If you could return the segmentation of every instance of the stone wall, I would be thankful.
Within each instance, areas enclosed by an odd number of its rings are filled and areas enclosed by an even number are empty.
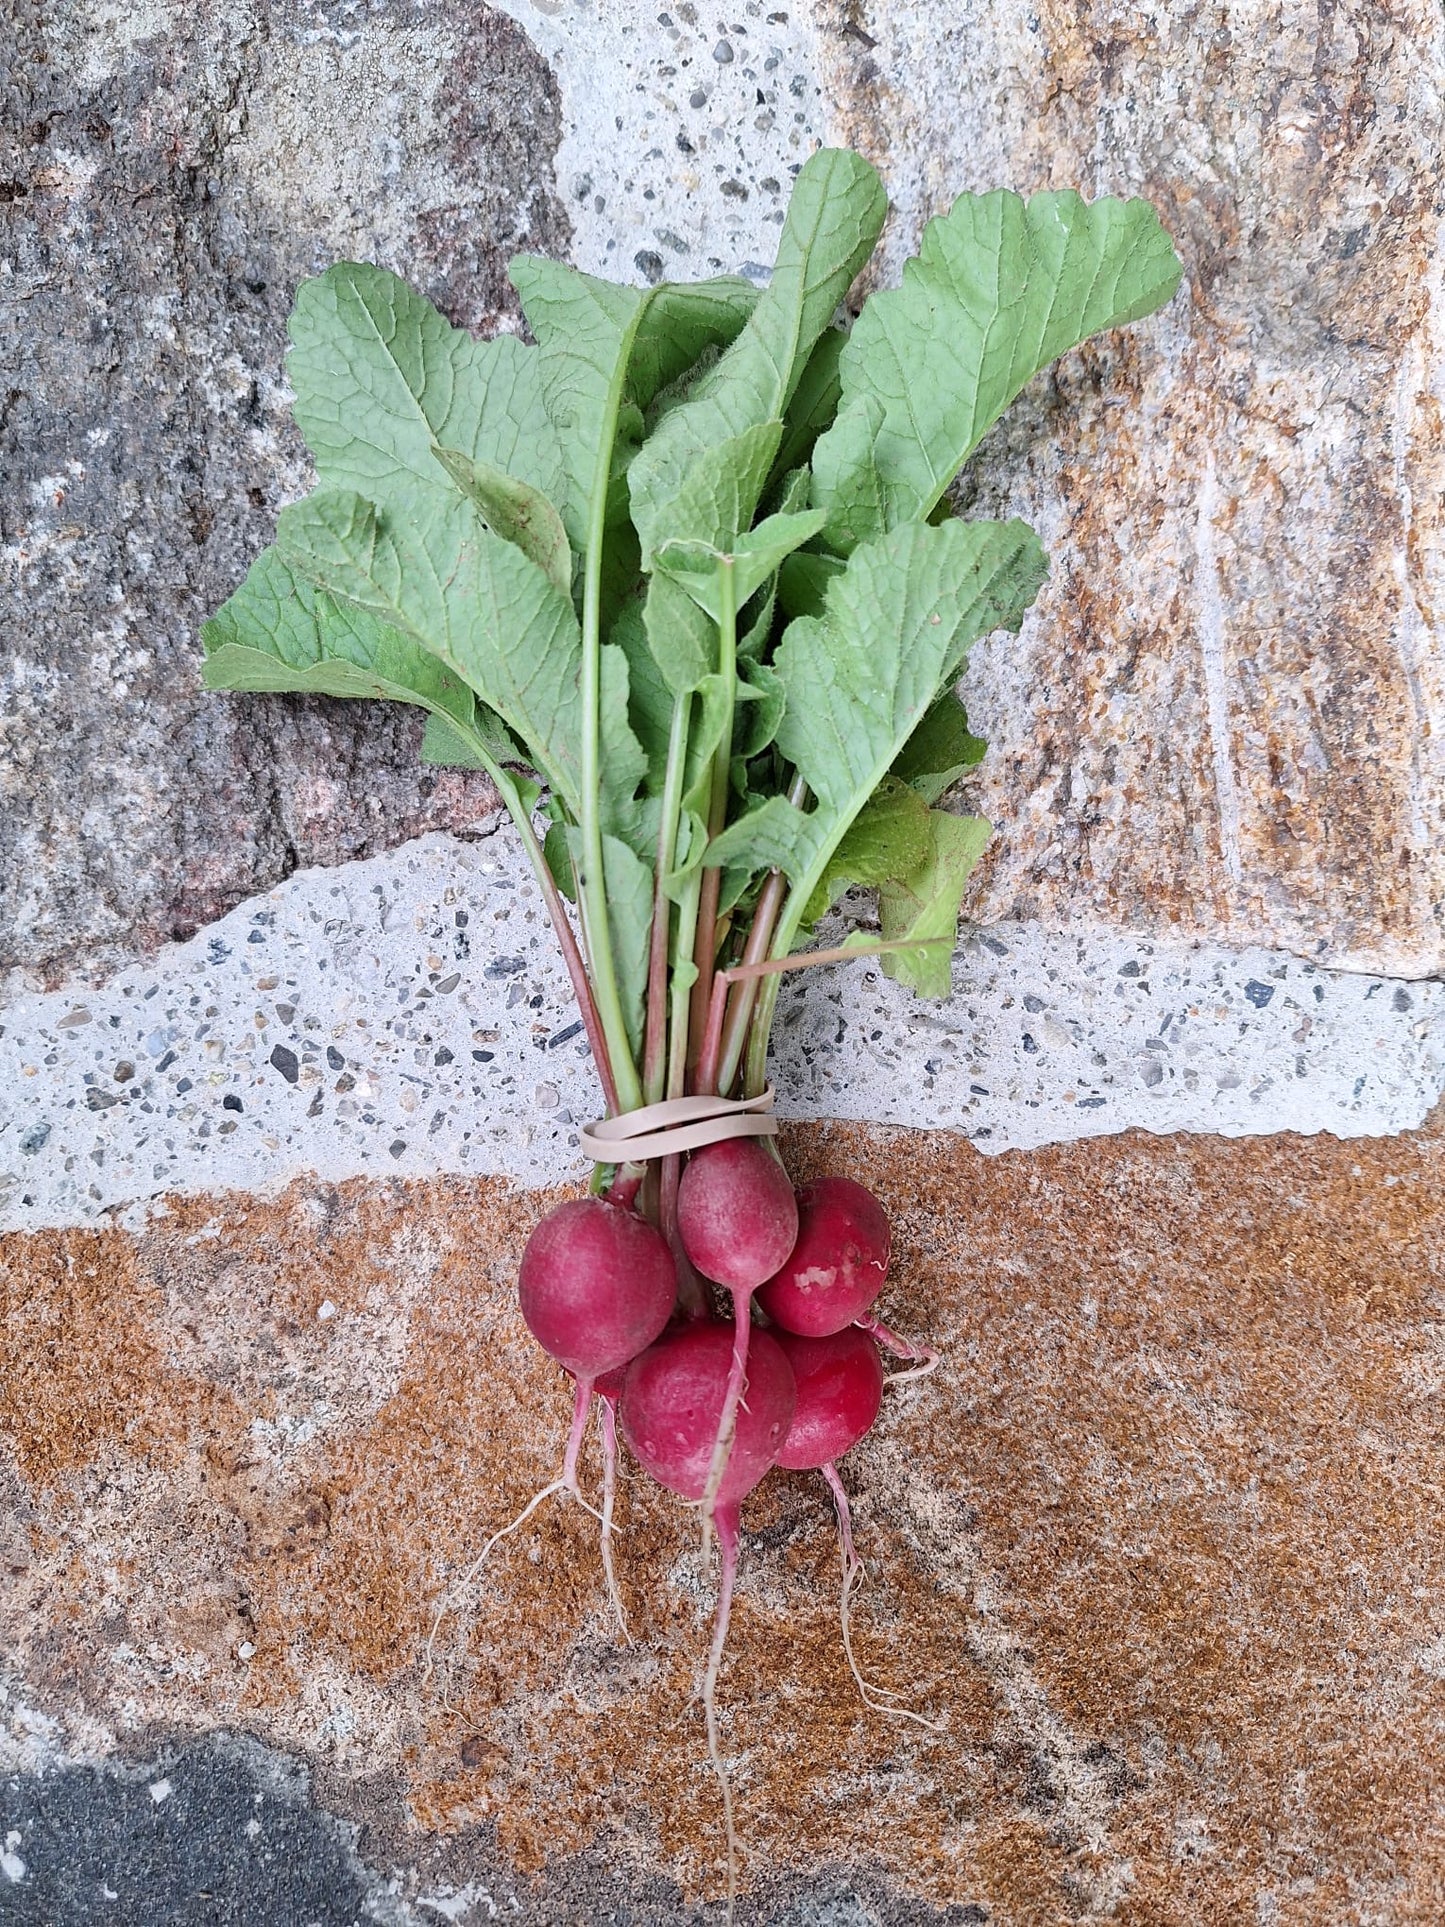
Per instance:
[[[1445,683],[1440,542],[1445,23],[1426,3],[1105,5],[813,0],[805,6],[426,0],[13,0],[0,89],[0,570],[7,642],[0,751],[0,1713],[0,1923],[573,1920],[718,1919],[718,1814],[693,1698],[711,1596],[685,1518],[636,1475],[624,1479],[624,1588],[639,1636],[617,1644],[581,1510],[542,1513],[481,1584],[456,1590],[482,1540],[554,1466],[567,1402],[515,1317],[516,1252],[549,1187],[576,1178],[591,1072],[539,915],[484,780],[420,770],[416,719],[367,705],[202,694],[196,633],[310,479],[286,406],[283,329],[297,280],[346,255],[398,268],[466,327],[516,327],[504,261],[530,247],[624,279],[768,271],[791,173],[820,140],[856,144],[882,168],[896,207],[876,273],[895,277],[924,220],[963,186],[1148,194],[1175,233],[1187,279],[1166,313],[1072,355],[1026,392],[963,478],[960,506],[1032,519],[1055,563],[1024,633],[980,648],[966,682],[996,839],[973,893],[951,1001],[921,1007],[866,970],[798,987],[783,1011],[778,1071],[794,1162],[869,1174],[900,1227],[891,1313],[945,1347],[945,1371],[903,1392],[847,1468],[871,1576],[856,1610],[866,1662],[939,1730],[866,1715],[837,1650],[835,1547],[816,1480],[773,1479],[752,1504],[724,1715],[746,1852],[744,1918],[786,1923],[1413,1923],[1445,1914],[1437,1510],[1442,1138],[1424,1122],[1445,1083]]]

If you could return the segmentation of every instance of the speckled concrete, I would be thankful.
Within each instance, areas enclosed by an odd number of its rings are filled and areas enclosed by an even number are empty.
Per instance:
[[[582,1172],[576,1131],[599,1107],[585,1040],[539,899],[516,839],[504,825],[470,843],[436,833],[384,858],[303,874],[97,991],[73,987],[0,1010],[0,1224],[78,1223],[172,1190],[273,1187],[299,1175],[499,1173],[539,1184]],[[921,1002],[863,962],[793,980],[779,1006],[775,1073],[783,1114],[950,1126],[990,1152],[1124,1130],[1204,1129],[1230,1135],[1286,1130],[1372,1135],[1419,1124],[1445,1084],[1445,987],[1327,972],[1282,955],[1054,933],[1035,925],[1004,925],[970,935],[958,952],[952,1001]]]

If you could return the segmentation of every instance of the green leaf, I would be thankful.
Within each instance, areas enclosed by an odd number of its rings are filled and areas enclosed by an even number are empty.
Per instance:
[[[642,427],[640,412],[659,389],[684,372],[708,346],[730,342],[756,306],[757,296],[749,284],[730,277],[685,288],[669,286],[643,290],[615,285],[541,257],[521,255],[510,262],[509,273],[538,346],[540,375],[548,414],[560,441],[567,478],[564,493],[555,495],[574,548],[584,552],[596,452],[604,439],[609,398],[620,355],[629,354],[625,398],[629,415],[620,438],[627,456]]]
[[[931,805],[970,769],[980,764],[987,748],[984,740],[970,732],[965,711],[954,692],[948,691],[932,706],[893,764],[893,774]]]
[[[785,689],[786,707],[777,736],[778,750],[806,780],[817,802],[808,818],[810,859],[789,874],[805,876],[810,897],[845,831],[878,787],[945,684],[957,675],[972,640],[998,626],[1017,627],[1046,566],[1037,540],[1024,523],[949,522],[939,528],[912,522],[857,550],[830,585],[821,617],[796,617],[777,648],[774,665]]]
[[[650,768],[649,756],[632,727],[630,709],[630,678],[628,654],[614,642],[603,642],[600,654],[600,782],[598,808],[603,831],[621,837],[641,858],[650,859],[657,845],[657,807],[636,797],[639,787],[646,781],[650,790],[661,790],[664,770]]]
[[[783,437],[775,464],[781,473],[807,464],[818,436],[825,431],[836,415],[841,389],[839,359],[848,337],[846,330],[828,326],[820,336],[800,376],[787,409]]]
[[[553,805],[551,812],[551,820],[543,840],[543,857],[559,890],[569,902],[577,903],[577,886],[568,839],[569,829]]]
[[[733,751],[734,756],[749,762],[774,742],[787,700],[781,680],[770,664],[741,658],[738,665],[738,680]]]
[[[465,680],[406,635],[367,612],[336,601],[294,570],[274,546],[257,557],[241,586],[202,628],[204,686],[211,690],[274,691],[405,701],[469,724],[475,703]]]
[[[734,558],[734,608],[741,608],[775,573],[784,558],[820,531],[824,518],[821,511],[772,515],[735,540],[728,551]],[[717,566],[721,551],[710,544],[693,541],[667,543],[654,557],[655,568],[673,577],[715,624],[721,620]]]
[[[626,655],[628,668],[628,714],[630,725],[648,760],[648,789],[659,793],[663,785],[675,696],[662,675],[651,649],[643,601],[635,596],[625,604],[608,632],[608,642]],[[686,606],[702,620],[692,604]]]
[[[789,556],[781,566],[778,579],[778,596],[785,613],[790,617],[821,614],[825,604],[828,586],[842,571],[845,565],[842,558],[803,550]]]
[[[830,510],[829,532],[838,547],[850,547],[870,531],[855,526],[859,503],[874,492],[866,468],[876,467],[889,526],[927,515],[993,422],[1038,370],[1100,329],[1117,327],[1153,311],[1173,296],[1182,272],[1168,236],[1147,201],[1105,198],[1088,204],[1074,191],[1041,193],[1027,200],[1003,191],[961,195],[947,214],[927,224],[918,257],[905,266],[902,287],[869,298],[842,351],[840,419],[815,449],[816,502]],[[868,449],[853,407],[868,398],[881,405],[885,416]]]
[[[323,490],[281,512],[276,541],[290,568],[333,596],[401,633],[471,687],[520,739],[532,766],[560,795],[574,817],[579,809],[580,637],[572,602],[523,552],[483,527],[468,502],[455,495],[414,518],[395,510],[382,517],[371,504],[347,492]]]
[[[664,388],[687,373],[708,352],[723,349],[739,334],[758,304],[760,290],[742,277],[726,276],[693,283],[661,283],[652,290],[645,318],[633,346],[628,384],[637,406],[646,409]]]
[[[431,451],[437,443],[513,476],[550,498],[560,499],[564,454],[545,408],[538,353],[510,335],[482,343],[450,325],[426,299],[393,274],[367,264],[341,263],[301,286],[289,325],[292,340],[286,371],[295,393],[294,416],[315,457],[322,485],[354,490],[382,507],[450,494],[451,485],[439,473]]]
[[[814,925],[846,889],[854,887],[874,888],[917,872],[929,858],[931,847],[927,806],[912,789],[886,778],[841,838],[802,913],[803,924]]]
[[[876,396],[867,393],[853,396],[840,411],[830,431],[821,438],[814,449],[814,486],[816,501],[825,506],[829,544],[846,553],[861,542],[877,538],[904,516],[892,516],[885,486],[874,459],[875,444],[886,422],[886,411]]]
[[[550,501],[539,491],[490,464],[471,459],[459,451],[438,446],[432,450],[435,458],[496,534],[518,546],[566,595],[572,593],[573,553],[561,517]]]
[[[434,712],[428,716],[420,752],[424,765],[484,769],[488,766],[478,751],[478,744],[498,765],[525,765],[526,759],[520,747],[500,719],[477,702],[469,689],[466,696],[472,697],[470,718],[462,727],[450,717]]]
[[[750,874],[776,869],[783,871],[795,884],[804,880],[815,858],[819,841],[817,817],[804,815],[782,795],[771,795],[731,823],[708,847],[708,863]]]
[[[660,570],[649,577],[644,606],[645,633],[659,675],[671,693],[678,696],[698,687],[717,667],[718,634],[715,626],[679,581]]]
[[[923,996],[944,997],[952,992],[951,964],[964,888],[991,834],[991,825],[983,818],[957,817],[932,809],[927,814],[929,846],[924,862],[906,878],[883,885],[878,893],[882,935],[889,940],[938,939],[937,948],[882,955],[879,960],[885,972]]]
[[[639,523],[644,567],[652,568],[660,528],[665,546],[680,542],[708,544],[717,549],[731,550],[741,533],[748,530],[771,469],[781,430],[781,422],[769,419],[707,449],[697,451],[669,501],[664,523]]]
[[[813,155],[798,174],[770,282],[743,330],[717,363],[701,376],[686,400],[665,414],[632,464],[630,479],[633,515],[646,555],[669,540],[730,541],[751,522],[762,487],[729,529],[683,517],[672,508],[700,461],[721,445],[763,424],[781,421],[815,345],[876,242],[886,210],[886,199],[876,173],[861,157],[845,151],[823,149]]]

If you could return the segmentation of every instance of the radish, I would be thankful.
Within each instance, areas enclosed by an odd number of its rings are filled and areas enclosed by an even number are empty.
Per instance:
[[[528,1244],[519,1285],[525,1322],[577,1384],[562,1474],[488,1542],[471,1573],[554,1492],[572,1494],[591,1401],[599,1395],[603,1453],[602,1563],[621,1618],[611,1558],[617,1418],[653,1475],[702,1505],[704,1550],[717,1508],[723,1575],[707,1688],[709,1744],[728,1815],[731,1918],[735,1843],[711,1708],[736,1565],[738,1502],[773,1462],[819,1464],[835,1492],[844,1546],[843,1632],[858,1567],[835,1460],[877,1411],[880,1345],[928,1372],[938,1359],[872,1317],[890,1255],[887,1216],[861,1185],[823,1178],[795,1197],[779,1160],[728,1113],[769,1107],[768,1050],[783,973],[877,954],[885,972],[924,996],[952,994],[950,955],[964,888],[990,825],[938,805],[981,751],[955,695],[970,647],[996,627],[1016,631],[1048,568],[1040,543],[1022,521],[954,520],[945,493],[993,422],[1054,355],[1162,305],[1182,274],[1167,235],[1147,202],[966,194],[935,220],[900,286],[871,293],[844,344],[829,324],[882,232],[888,199],[862,156],[824,148],[803,162],[766,289],[738,280],[608,289],[558,262],[519,256],[510,268],[532,339],[470,340],[389,271],[341,262],[299,292],[289,367],[298,424],[313,442],[322,489],[280,512],[276,543],[203,631],[205,687],[408,699],[428,712],[424,760],[486,771],[525,851],[572,986],[610,1127],[578,1135],[604,1193],[554,1210]],[[849,882],[877,888],[879,931],[807,951],[808,934]],[[802,1400],[784,1349],[750,1327],[757,1290],[767,1317],[824,1353],[798,1351]],[[712,1322],[706,1278],[732,1293],[733,1331]],[[693,1327],[660,1337],[674,1312]]]
[[[599,1197],[565,1201],[548,1214],[533,1231],[523,1254],[518,1281],[520,1307],[526,1323],[543,1348],[590,1390],[596,1378],[626,1364],[659,1336],[672,1312],[677,1286],[675,1266],[666,1241],[656,1228],[634,1213]]]
[[[518,1530],[546,1499],[562,1491],[595,1512],[581,1494],[576,1470],[597,1380],[609,1387],[602,1401],[604,1500],[601,1514],[601,1556],[608,1589],[625,1639],[630,1639],[612,1560],[611,1541],[616,1474],[616,1441],[613,1408],[618,1372],[661,1333],[672,1313],[677,1290],[676,1271],[667,1242],[653,1226],[622,1205],[597,1197],[565,1201],[541,1220],[528,1240],[519,1269],[518,1294],[523,1318],[538,1342],[576,1381],[572,1424],[559,1477],[539,1491],[513,1520],[490,1537],[458,1586],[445,1598],[433,1624],[425,1653],[429,1672],[434,1643],[452,1597],[473,1583],[495,1545]]]
[[[690,1501],[705,1497],[722,1411],[737,1356],[732,1333],[718,1321],[694,1321],[667,1335],[635,1361],[628,1372],[620,1407],[623,1435],[642,1465],[659,1483]],[[717,1738],[716,1685],[729,1624],[739,1545],[740,1502],[766,1475],[792,1425],[797,1395],[792,1369],[779,1343],[767,1331],[754,1334],[746,1369],[746,1399],[737,1406],[737,1421],[723,1477],[717,1489],[715,1517],[720,1550],[719,1592],[703,1694],[710,1759],[721,1789],[727,1849],[727,1915],[731,1921],[736,1898],[736,1837],[730,1787]]]
[[[838,1522],[843,1566],[840,1619],[845,1654],[863,1703],[874,1711],[909,1719],[937,1731],[937,1725],[908,1708],[886,1703],[898,1697],[890,1689],[873,1686],[862,1674],[853,1651],[850,1620],[851,1595],[865,1570],[854,1548],[848,1499],[835,1462],[871,1429],[879,1410],[885,1381],[878,1349],[872,1337],[855,1325],[819,1338],[798,1336],[779,1329],[775,1338],[795,1372],[796,1400],[793,1420],[776,1460],[786,1470],[820,1469],[833,1495]]]
[[[734,1315],[732,1359],[703,1490],[704,1541],[724,1483],[747,1366],[752,1293],[785,1263],[798,1234],[798,1210],[793,1188],[779,1160],[756,1138],[733,1138],[696,1151],[683,1171],[677,1197],[677,1231],[686,1255],[700,1273],[731,1291]]]
[[[871,1429],[881,1405],[884,1375],[878,1349],[871,1337],[854,1326],[820,1338],[799,1337],[780,1328],[773,1336],[794,1370],[796,1402],[792,1423],[775,1461],[788,1470],[822,1469],[841,1457]]]
[[[801,1188],[797,1194],[798,1234],[785,1261],[759,1290],[757,1302],[775,1324],[801,1336],[820,1338],[843,1330],[866,1313],[884,1287],[891,1250],[891,1229],[882,1205],[865,1187],[844,1177],[825,1176]]]
[[[798,1190],[799,1231],[794,1247],[782,1267],[757,1293],[758,1304],[776,1326],[802,1336],[824,1337],[855,1323],[886,1351],[916,1364],[914,1369],[889,1376],[893,1385],[930,1374],[940,1362],[937,1351],[904,1338],[868,1314],[885,1283],[891,1250],[891,1227],[881,1204],[864,1186],[845,1178],[827,1175]]]

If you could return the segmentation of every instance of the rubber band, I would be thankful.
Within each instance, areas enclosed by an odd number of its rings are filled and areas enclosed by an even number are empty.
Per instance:
[[[773,1136],[779,1128],[773,1109],[775,1094],[771,1085],[759,1096],[743,1099],[698,1095],[669,1099],[583,1126],[579,1140],[584,1153],[599,1164],[637,1163],[687,1153],[730,1138]]]

